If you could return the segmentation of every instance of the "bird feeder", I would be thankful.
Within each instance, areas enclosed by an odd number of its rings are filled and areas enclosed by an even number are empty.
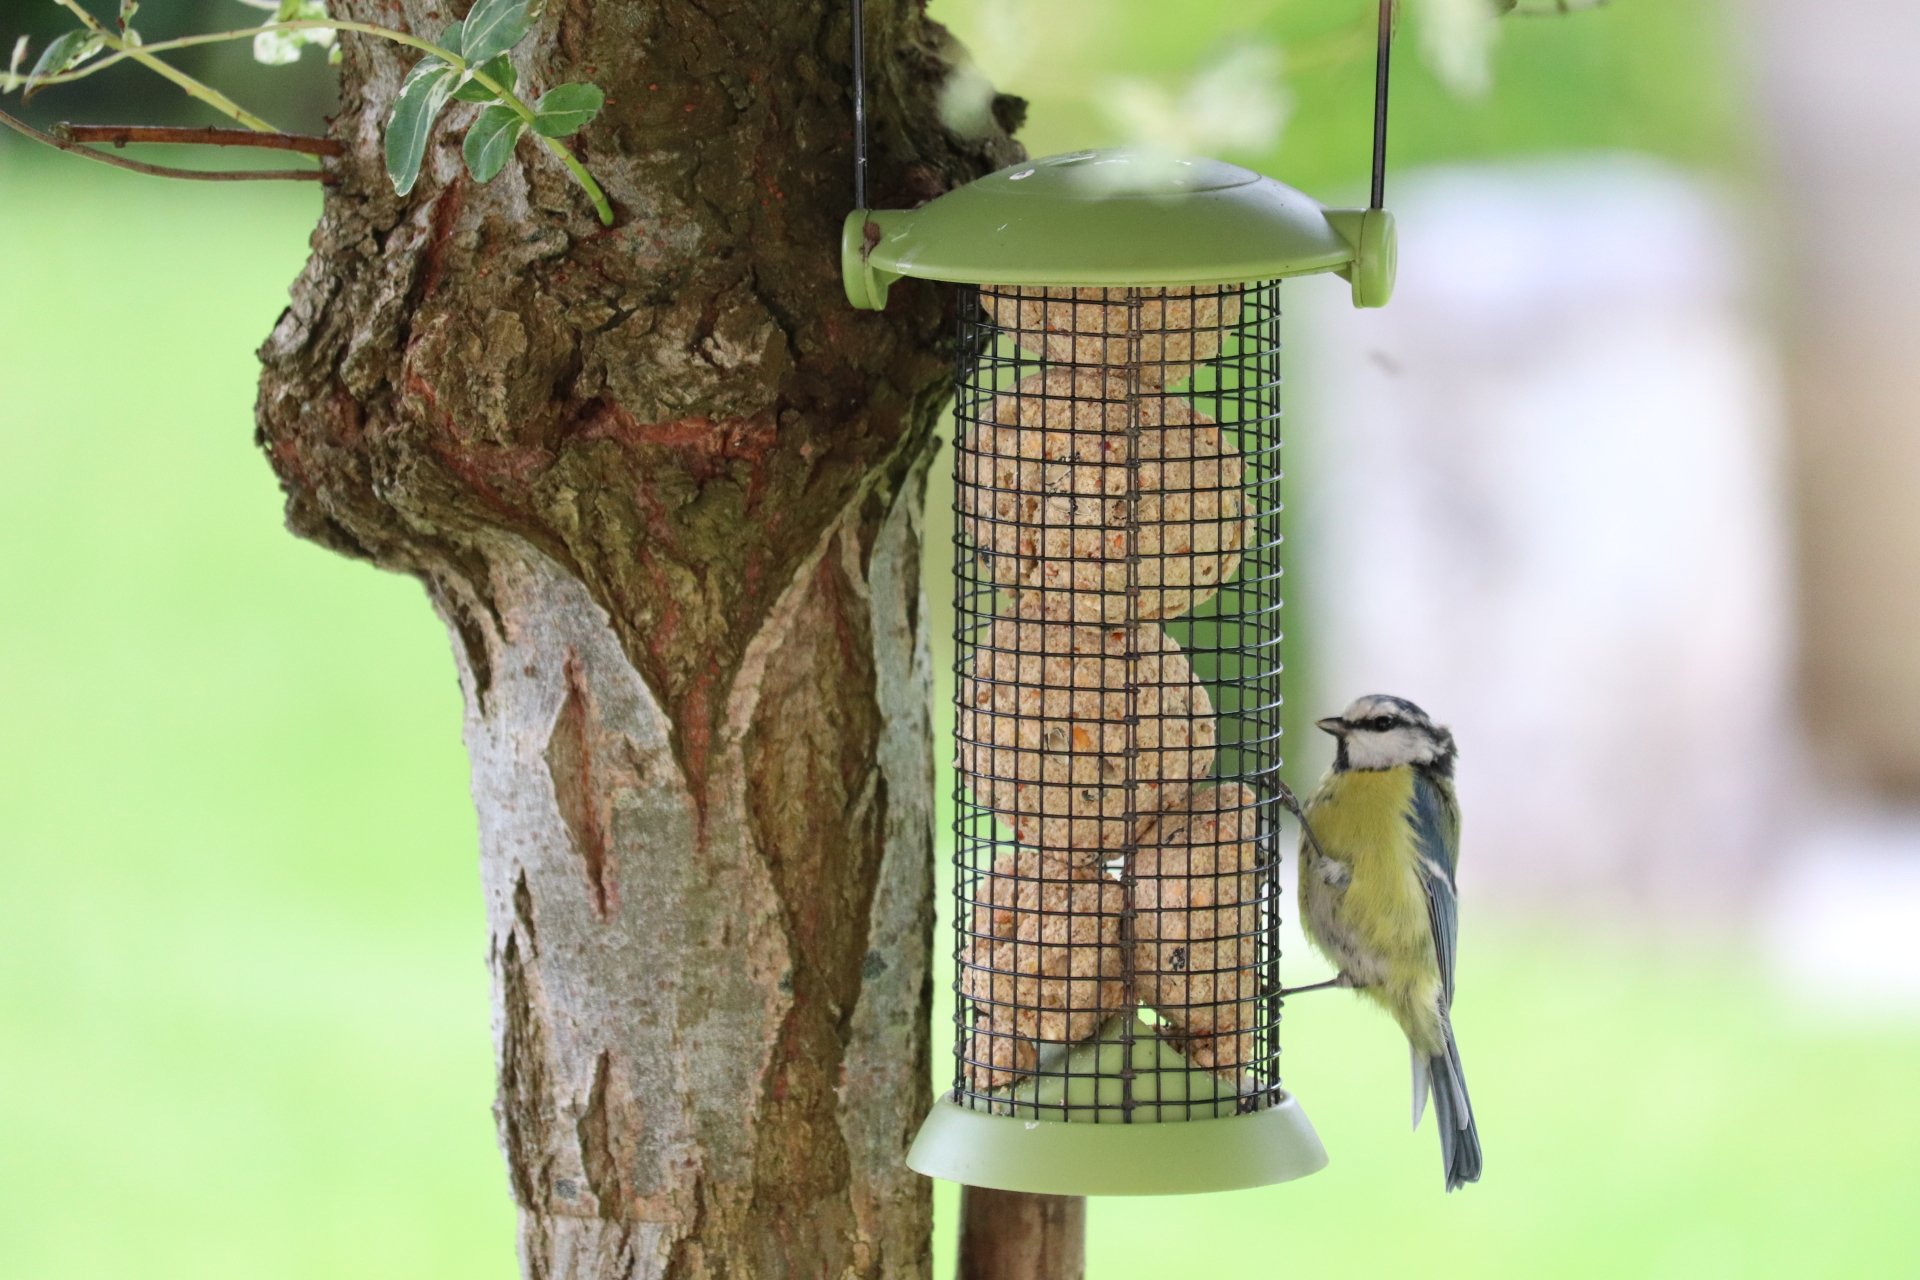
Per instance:
[[[1102,149],[1014,164],[911,210],[857,210],[845,221],[842,274],[854,306],[881,309],[894,282],[910,276],[957,286],[955,405],[955,812],[952,829],[954,1016],[951,1087],[933,1106],[907,1157],[916,1171],[972,1185],[1047,1194],[1164,1194],[1249,1188],[1308,1175],[1325,1166],[1326,1152],[1280,1074],[1281,800],[1281,281],[1329,272],[1347,279],[1356,306],[1384,304],[1396,269],[1392,218],[1383,209],[1331,210],[1291,187],[1228,163]]]

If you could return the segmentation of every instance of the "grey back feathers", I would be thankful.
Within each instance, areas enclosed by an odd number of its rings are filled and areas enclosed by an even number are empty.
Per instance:
[[[1415,868],[1428,904],[1430,930],[1441,982],[1443,1006],[1450,1007],[1454,996],[1458,919],[1457,872],[1459,816],[1449,783],[1420,774],[1414,781],[1413,802],[1408,817],[1413,829],[1417,862]]]

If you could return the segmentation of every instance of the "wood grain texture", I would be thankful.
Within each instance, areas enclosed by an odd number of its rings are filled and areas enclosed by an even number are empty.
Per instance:
[[[963,1193],[959,1280],[1084,1280],[1085,1199],[1077,1197],[1036,1195],[969,1187]]]

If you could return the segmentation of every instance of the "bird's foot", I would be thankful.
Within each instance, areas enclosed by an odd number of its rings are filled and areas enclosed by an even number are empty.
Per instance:
[[[1293,815],[1300,825],[1306,840],[1316,853],[1323,857],[1325,855],[1306,815],[1304,806],[1295,793],[1283,782],[1276,779],[1273,783],[1279,803]]]
[[[1321,982],[1293,988],[1283,988],[1279,994],[1283,999],[1289,997],[1320,990],[1331,989],[1349,989],[1358,990],[1364,987],[1348,973],[1342,972],[1332,979]]]

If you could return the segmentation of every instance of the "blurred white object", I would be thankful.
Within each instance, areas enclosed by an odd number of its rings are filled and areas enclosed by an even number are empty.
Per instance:
[[[1170,162],[1181,157],[1222,153],[1256,153],[1276,147],[1293,104],[1284,87],[1282,56],[1278,47],[1255,42],[1234,45],[1194,71],[1177,93],[1160,81],[1132,77],[1106,80],[1097,91],[1097,103],[1129,147]]]
[[[1461,745],[1460,788],[1470,819],[1462,868],[1464,895],[1693,926],[1703,909],[1728,916],[1750,906],[1759,865],[1777,851],[1790,764],[1787,557],[1779,472],[1780,405],[1768,349],[1749,296],[1739,219],[1705,187],[1645,160],[1607,156],[1523,167],[1429,172],[1389,186],[1401,232],[1400,289],[1384,311],[1354,312],[1339,288],[1289,289],[1292,622],[1309,637],[1305,694],[1317,715],[1365,692],[1404,692],[1453,729]]]
[[[1827,806],[1806,825],[1796,848],[1772,883],[1762,918],[1764,948],[1775,974],[1801,1011],[1841,1020],[1920,1015],[1920,950],[1913,937],[1920,908],[1920,812],[1860,804]]]

